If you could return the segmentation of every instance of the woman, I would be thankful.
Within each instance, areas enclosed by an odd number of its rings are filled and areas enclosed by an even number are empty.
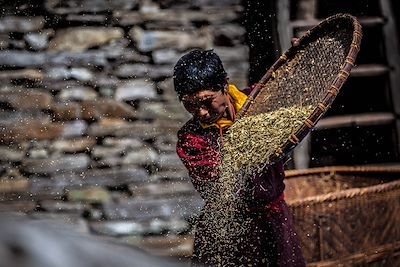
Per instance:
[[[218,196],[217,185],[219,181],[220,150],[223,143],[223,133],[235,122],[236,115],[243,105],[251,88],[245,90],[241,92],[233,85],[228,83],[228,79],[220,58],[211,50],[193,50],[182,57],[177,63],[174,69],[174,82],[175,90],[187,111],[194,116],[178,131],[177,153],[188,170],[191,179],[194,186],[204,200],[205,204],[196,226],[193,257],[191,262],[195,265],[246,266],[304,266],[305,264],[293,226],[292,219],[283,197],[284,185],[284,171],[282,162],[278,162],[268,167],[261,174],[247,177],[245,191],[242,195],[245,206],[237,206],[235,220],[239,222],[246,222],[246,235],[239,235],[232,246],[226,246],[222,252],[215,246],[219,243],[214,234],[216,224],[211,224],[204,218],[210,218],[209,213],[211,212],[209,208]],[[224,261],[220,260],[224,255]]]

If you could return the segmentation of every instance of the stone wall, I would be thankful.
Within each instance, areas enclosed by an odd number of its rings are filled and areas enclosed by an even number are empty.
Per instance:
[[[186,171],[175,153],[176,131],[189,117],[175,96],[171,79],[173,65],[182,54],[194,48],[213,48],[220,55],[232,82],[240,88],[247,85],[248,50],[244,43],[245,31],[241,23],[243,9],[238,0],[211,1],[207,0],[178,1],[160,0],[120,0],[116,1],[98,0],[48,0],[44,1],[17,1],[4,5],[0,22],[0,101],[1,105],[0,122],[0,211],[17,211],[26,213],[33,217],[50,217],[69,221],[90,232],[137,241],[148,235],[176,237],[190,236],[191,220],[202,204],[189,181]],[[184,239],[184,251],[190,251],[191,239]],[[182,253],[177,248],[175,255]]]

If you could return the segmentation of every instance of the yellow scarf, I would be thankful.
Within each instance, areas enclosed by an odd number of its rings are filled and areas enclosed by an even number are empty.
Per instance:
[[[237,89],[235,85],[229,84],[228,89],[228,93],[230,100],[233,104],[236,112],[238,112],[242,107],[247,99],[247,96],[243,93]],[[231,126],[234,122],[230,120],[225,118],[221,118],[216,122],[211,124],[207,124],[201,123],[200,124],[202,128],[207,128],[212,127],[223,128]]]

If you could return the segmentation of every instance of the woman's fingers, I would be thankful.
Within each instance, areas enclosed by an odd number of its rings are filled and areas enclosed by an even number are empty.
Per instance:
[[[291,41],[292,46],[298,46],[299,44],[299,39],[297,38],[292,38]]]

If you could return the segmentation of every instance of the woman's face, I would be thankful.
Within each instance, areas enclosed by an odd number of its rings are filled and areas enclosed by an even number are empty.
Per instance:
[[[202,123],[210,124],[216,122],[221,118],[227,116],[227,108],[229,103],[229,99],[224,91],[218,91],[204,90],[190,95],[186,95],[182,98],[182,102],[186,110],[190,113]]]

